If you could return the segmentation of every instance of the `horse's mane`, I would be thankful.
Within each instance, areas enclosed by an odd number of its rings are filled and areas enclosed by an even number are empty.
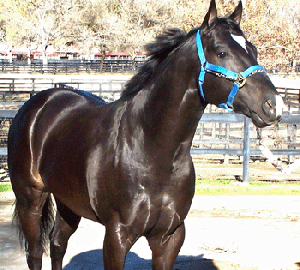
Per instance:
[[[186,32],[182,30],[178,29],[168,29],[161,34],[156,37],[155,41],[144,46],[147,52],[148,59],[145,62],[140,68],[137,74],[132,77],[132,79],[127,82],[121,96],[122,97],[130,96],[136,93],[143,88],[147,80],[151,77],[154,72],[156,68],[173,50],[181,45],[186,40],[187,36]]]

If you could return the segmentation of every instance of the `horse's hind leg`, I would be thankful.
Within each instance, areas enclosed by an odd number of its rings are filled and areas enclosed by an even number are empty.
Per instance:
[[[49,211],[49,206],[46,202],[50,200],[48,193],[44,193],[38,190],[34,187],[21,187],[24,188],[23,192],[16,192],[16,208],[15,213],[17,221],[19,224],[20,234],[24,235],[26,255],[27,255],[27,262],[29,269],[34,270],[40,270],[42,267],[42,256],[44,249],[43,245],[44,243],[45,237],[47,237],[47,230],[46,230]]]
[[[185,227],[183,222],[173,233],[168,236],[164,235],[158,235],[153,237],[147,238],[149,244],[152,251],[152,270],[172,270],[177,256],[184,241],[185,235]]]
[[[64,257],[66,250],[68,241],[71,235],[75,232],[77,228],[81,218],[75,214],[69,209],[58,201],[56,201],[57,205],[57,210],[55,224],[53,232],[51,238],[50,249],[50,253],[52,264],[52,270],[61,270],[62,268],[63,257]]]

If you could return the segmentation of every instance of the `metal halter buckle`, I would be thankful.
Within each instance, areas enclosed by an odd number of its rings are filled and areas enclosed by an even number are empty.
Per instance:
[[[242,88],[246,83],[246,78],[240,75],[242,74],[238,73],[238,79],[237,77],[236,82],[239,86],[239,88]]]

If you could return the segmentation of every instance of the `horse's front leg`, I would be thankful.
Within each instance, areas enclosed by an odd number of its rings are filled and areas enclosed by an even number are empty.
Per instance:
[[[147,238],[149,244],[152,251],[152,270],[172,270],[176,259],[179,253],[180,249],[183,244],[185,237],[185,226],[183,222],[173,233],[168,236],[162,235],[157,235],[153,237]]]
[[[128,252],[134,243],[129,239],[133,239],[132,238],[129,233],[129,230],[118,222],[114,221],[106,225],[106,230],[103,247],[103,252],[104,266],[105,270],[120,270],[124,268],[125,260],[127,252]]]

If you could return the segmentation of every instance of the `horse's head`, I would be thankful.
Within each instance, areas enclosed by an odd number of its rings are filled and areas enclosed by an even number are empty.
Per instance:
[[[226,18],[218,18],[217,15],[215,0],[211,0],[209,11],[205,17],[204,21],[196,35],[199,60],[201,64],[199,79],[199,83],[200,93],[204,102],[215,104],[220,107],[226,108],[234,111],[238,113],[242,113],[251,118],[254,124],[259,127],[263,127],[278,122],[281,118],[283,107],[283,101],[266,73],[262,67],[258,66],[257,57],[257,48],[247,40],[240,28],[240,24],[242,13],[242,3],[240,2],[231,15]]]

